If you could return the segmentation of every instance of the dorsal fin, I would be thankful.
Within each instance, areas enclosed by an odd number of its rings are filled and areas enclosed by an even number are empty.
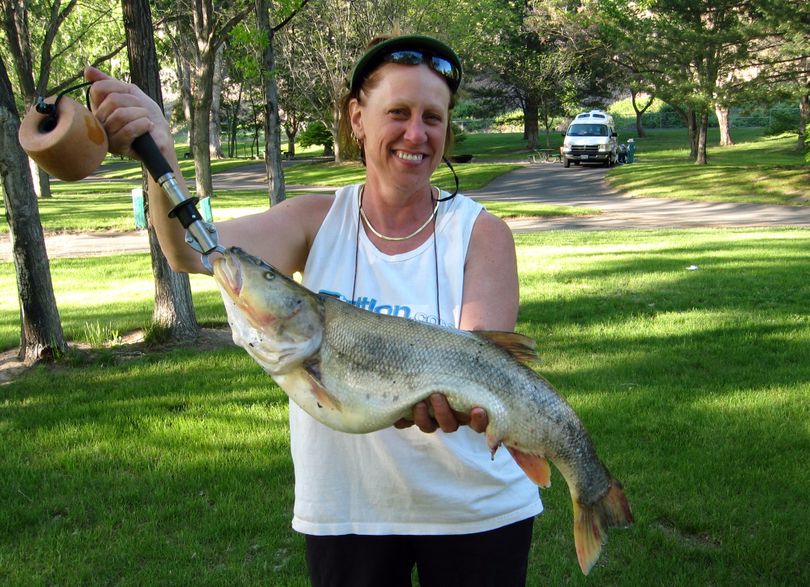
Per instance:
[[[535,340],[530,337],[515,332],[501,331],[475,331],[475,334],[482,336],[494,344],[502,348],[508,352],[519,361],[528,364],[538,362],[539,358],[536,351],[536,345]]]

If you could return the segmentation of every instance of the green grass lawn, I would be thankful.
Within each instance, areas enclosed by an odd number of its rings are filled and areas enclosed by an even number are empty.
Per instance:
[[[588,427],[603,461],[624,485],[637,521],[632,529],[614,531],[591,577],[581,576],[574,552],[570,501],[563,479],[555,470],[552,489],[542,491],[547,511],[536,520],[528,585],[800,585],[810,583],[810,545],[802,539],[809,524],[810,448],[810,317],[806,311],[810,288],[810,231],[795,229],[688,230],[684,231],[556,232],[517,235],[522,295],[518,330],[536,338],[542,361],[536,368],[568,399]],[[197,350],[191,348],[121,357],[99,350],[94,362],[66,361],[57,367],[39,367],[0,389],[0,502],[0,584],[129,585],[307,585],[302,540],[289,527],[293,497],[285,396],[241,349]],[[147,254],[89,259],[53,259],[51,264],[61,314],[70,338],[93,341],[99,331],[122,334],[149,321],[153,293]],[[7,263],[0,266],[0,339],[8,347],[17,321],[13,272]],[[191,281],[199,317],[208,324],[226,323],[212,279],[196,275]]]
[[[748,203],[810,205],[810,174],[801,154],[795,151],[795,135],[763,136],[761,129],[733,129],[737,145],[720,148],[716,129],[711,129],[709,136],[709,166],[695,166],[688,159],[686,130],[649,130],[649,137],[637,140],[637,163],[612,168],[607,179],[613,187],[630,195]],[[140,186],[140,168],[134,163],[109,157],[98,179],[73,183],[53,182],[53,198],[39,201],[40,213],[45,231],[124,231],[134,229],[130,190]],[[461,182],[461,191],[483,188],[494,178],[515,168],[516,162],[527,161],[529,152],[520,133],[469,134],[455,152],[475,155],[474,163],[454,165]],[[291,187],[290,196],[305,192],[305,186],[338,186],[363,181],[364,171],[359,163],[303,163],[285,168],[285,182]],[[248,192],[215,192],[213,204],[215,221],[243,214],[249,209],[265,208],[269,199],[261,189]],[[214,172],[219,173],[257,162],[250,159],[213,161]],[[445,166],[440,166],[432,180],[443,189],[453,189],[452,175]],[[193,162],[182,159],[183,172],[190,177],[193,173]],[[575,213],[574,209],[561,207],[552,211],[555,216]],[[525,208],[517,215],[530,216],[548,213]],[[548,137],[554,147],[559,145],[562,137],[553,133]],[[0,222],[0,233],[8,233],[8,225]],[[632,135],[621,134],[622,142]]]
[[[796,135],[763,136],[759,129],[732,129],[732,135],[738,143],[732,146],[720,147],[717,129],[710,129],[707,153],[708,165],[695,165],[688,158],[687,136],[685,129],[675,130],[649,131],[650,137],[636,140],[636,163],[615,168],[609,174],[608,181],[612,187],[631,195],[641,197],[660,197],[706,201],[729,201],[736,202],[810,206],[810,171],[803,160],[803,155],[795,149]]]
[[[53,186],[54,198],[39,200],[40,217],[44,230],[49,233],[64,232],[130,231],[135,229],[133,214],[132,189],[141,186],[137,181],[94,180],[74,183],[57,182]],[[270,200],[263,189],[251,190],[225,190],[215,193],[212,199],[212,211],[215,222],[267,209]],[[493,213],[505,217],[553,216],[595,214],[599,210],[531,203],[484,202]],[[302,170],[298,175],[312,181],[309,185],[324,185],[331,182],[341,186],[358,180],[362,173],[359,165],[309,164],[301,166]],[[462,183],[470,189],[481,187],[496,177],[517,167],[511,164],[484,164],[459,165],[458,170]],[[448,169],[442,168],[434,175],[434,183],[445,189],[452,190],[454,185]],[[304,189],[289,191],[289,197],[295,197],[308,192]],[[1,223],[0,234],[8,232],[8,224]]]

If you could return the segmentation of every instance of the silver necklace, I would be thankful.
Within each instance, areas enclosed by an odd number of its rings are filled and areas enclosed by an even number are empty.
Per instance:
[[[439,205],[439,201],[437,198],[432,212],[425,222],[413,232],[407,236],[395,237],[384,235],[374,228],[365,213],[362,206],[362,200],[364,189],[362,185],[358,191],[358,206],[361,217],[365,224],[374,235],[383,240],[388,241],[403,241],[408,240],[414,237],[424,230],[435,218]],[[431,200],[432,198],[432,187],[431,189]]]
[[[361,206],[363,185],[359,188],[358,202],[360,215],[366,222],[367,226],[378,236],[386,240],[405,240],[414,236],[424,229],[427,224],[433,221],[433,249],[435,276],[435,285],[437,316],[437,324],[442,326],[440,300],[439,267],[436,229],[437,231],[436,221],[438,206],[441,201],[447,201],[456,195],[454,194],[448,198],[442,199],[437,199],[433,212],[426,223],[410,236],[406,237],[386,237],[376,232],[365,217]],[[360,227],[362,223],[358,217],[355,244],[355,250],[354,269],[351,299],[351,304],[355,306],[359,259]]]

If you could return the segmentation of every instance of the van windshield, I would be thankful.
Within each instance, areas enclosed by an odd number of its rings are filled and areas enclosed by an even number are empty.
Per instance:
[[[600,124],[572,124],[567,131],[568,136],[609,136],[609,131],[608,126]]]

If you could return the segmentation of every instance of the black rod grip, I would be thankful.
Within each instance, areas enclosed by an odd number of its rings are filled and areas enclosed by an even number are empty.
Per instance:
[[[132,144],[132,148],[139,156],[152,177],[156,181],[167,173],[174,173],[169,164],[160,151],[153,139],[149,133],[145,133],[134,140]]]

